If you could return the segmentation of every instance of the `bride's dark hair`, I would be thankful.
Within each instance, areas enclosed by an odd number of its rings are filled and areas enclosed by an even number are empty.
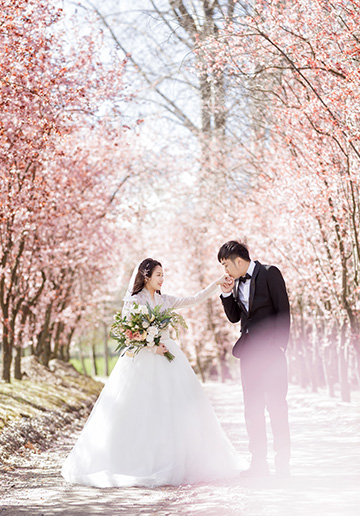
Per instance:
[[[132,293],[132,295],[136,295],[144,288],[145,284],[145,279],[150,279],[152,274],[155,267],[158,266],[162,267],[161,263],[151,258],[147,258],[141,262],[139,266],[138,271],[135,278]],[[156,292],[161,293],[160,290]]]

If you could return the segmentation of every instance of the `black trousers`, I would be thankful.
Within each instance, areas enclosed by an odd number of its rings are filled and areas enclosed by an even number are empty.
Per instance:
[[[276,455],[275,460],[276,465],[288,464],[290,457],[290,435],[288,419],[288,407],[286,399],[288,387],[287,368],[287,363],[285,355],[281,348],[273,346],[266,346],[255,343],[252,347],[250,338],[241,352],[240,365],[245,411],[245,419],[249,440],[249,450],[252,455],[252,462],[256,463],[266,460],[267,454],[267,441],[265,417],[265,407],[269,412],[273,437],[273,444]]]

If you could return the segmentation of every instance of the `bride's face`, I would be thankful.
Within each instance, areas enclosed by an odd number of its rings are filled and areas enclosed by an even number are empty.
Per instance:
[[[158,266],[157,265],[154,269],[150,278],[147,282],[146,284],[146,288],[151,291],[155,291],[160,290],[164,280],[164,276],[162,267]]]

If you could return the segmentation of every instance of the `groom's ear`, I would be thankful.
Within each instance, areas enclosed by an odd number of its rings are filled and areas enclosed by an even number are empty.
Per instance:
[[[241,257],[236,257],[235,259],[235,263],[237,267],[241,267],[242,261]]]

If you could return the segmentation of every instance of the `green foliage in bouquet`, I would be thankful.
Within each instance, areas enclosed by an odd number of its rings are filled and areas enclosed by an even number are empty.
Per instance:
[[[157,305],[152,309],[148,302],[145,306],[134,303],[132,309],[126,316],[122,316],[121,312],[117,312],[114,317],[114,321],[110,331],[110,337],[119,342],[115,350],[120,352],[121,357],[125,354],[129,356],[135,356],[145,346],[151,347],[160,345],[163,330],[171,327],[175,330],[177,337],[180,326],[187,328],[186,322],[182,316],[170,309],[162,310],[162,305]],[[164,355],[170,362],[176,357],[171,353],[167,351]]]

